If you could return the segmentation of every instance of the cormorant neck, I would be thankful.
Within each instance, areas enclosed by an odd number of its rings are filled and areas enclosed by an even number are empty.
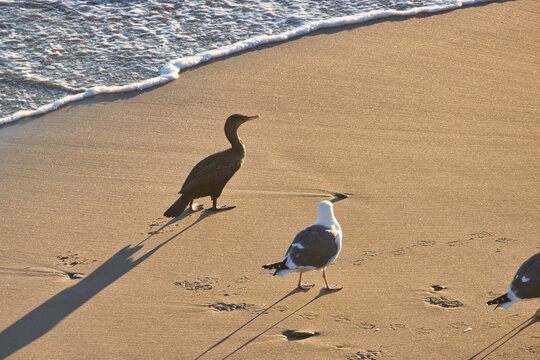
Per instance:
[[[227,128],[226,126],[225,131],[226,136],[230,143],[233,149],[244,151],[245,151],[245,148],[243,142],[239,136],[238,135],[237,130],[238,132],[238,127],[231,127]]]

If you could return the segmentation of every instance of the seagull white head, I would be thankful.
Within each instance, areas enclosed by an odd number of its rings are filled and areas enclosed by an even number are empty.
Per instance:
[[[331,226],[332,225],[337,224],[337,220],[335,219],[333,209],[333,205],[330,201],[326,200],[319,202],[317,213],[317,220],[316,224],[323,225]]]

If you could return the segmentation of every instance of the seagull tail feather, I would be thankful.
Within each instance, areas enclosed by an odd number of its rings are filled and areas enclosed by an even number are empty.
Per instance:
[[[511,302],[511,299],[506,295],[508,294],[505,294],[487,302],[487,305],[497,305],[497,307],[502,304],[506,303]]]
[[[290,269],[285,265],[285,261],[281,261],[276,263],[263,265],[262,267],[265,269],[274,269],[277,271],[274,271],[273,275],[276,275],[279,270],[285,270]]]
[[[167,209],[163,215],[166,217],[170,217],[172,218],[176,217],[182,213],[189,203],[191,201],[183,196],[180,197],[180,198]]]

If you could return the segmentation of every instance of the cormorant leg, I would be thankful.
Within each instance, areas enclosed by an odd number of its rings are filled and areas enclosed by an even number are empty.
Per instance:
[[[206,210],[209,211],[223,211],[233,209],[237,206],[231,205],[233,206],[222,206],[218,208],[217,205],[217,198],[212,198],[213,204],[212,208]]]
[[[194,203],[194,200],[191,200],[189,205],[192,212],[198,211],[203,209],[203,205],[202,204]]]
[[[323,278],[325,282],[325,289],[328,291],[337,291],[342,289],[342,286],[336,285],[332,285],[330,286],[327,281],[326,270],[326,268],[324,268],[323,271]]]
[[[299,275],[298,288],[304,290],[309,290],[316,284],[303,284],[302,281],[302,272],[300,272]]]

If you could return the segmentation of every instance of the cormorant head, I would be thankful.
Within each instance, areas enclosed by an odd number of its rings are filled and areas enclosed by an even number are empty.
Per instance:
[[[238,114],[234,114],[230,116],[229,117],[225,124],[225,129],[232,128],[237,128],[242,124],[250,120],[251,120],[259,118],[259,115],[249,116]]]
[[[326,200],[319,202],[317,213],[317,222],[315,223],[322,225],[329,225],[333,224],[337,222],[334,216],[333,209],[333,205],[330,201]]]

